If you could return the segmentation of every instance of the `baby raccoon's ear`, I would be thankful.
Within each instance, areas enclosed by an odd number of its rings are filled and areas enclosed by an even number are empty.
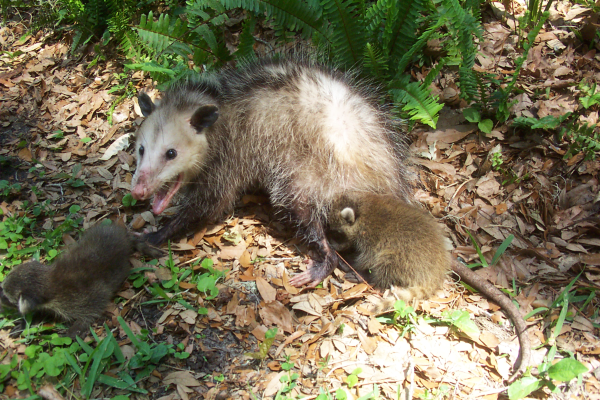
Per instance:
[[[42,300],[34,296],[29,295],[21,294],[18,301],[18,309],[21,314],[24,315],[38,308],[38,307],[42,302]]]
[[[349,207],[345,207],[340,213],[341,217],[350,225],[353,225],[355,221],[355,213],[353,209]]]

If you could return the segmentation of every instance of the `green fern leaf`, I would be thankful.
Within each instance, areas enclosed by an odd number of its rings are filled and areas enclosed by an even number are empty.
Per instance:
[[[366,25],[364,19],[355,11],[356,7],[352,0],[323,0],[322,4],[324,12],[324,16],[330,21],[331,25],[330,41],[332,45],[332,49],[335,59],[344,66],[352,66],[357,65],[361,62],[364,55],[364,50],[367,42],[366,33]]]
[[[377,80],[382,81],[389,79],[389,71],[388,58],[384,55],[382,49],[370,43],[367,43],[365,47],[364,62],[364,66],[365,70],[369,72],[371,76],[375,77]]]
[[[239,36],[239,42],[237,50],[234,54],[237,59],[251,60],[257,58],[253,48],[255,40],[252,34],[256,25],[254,17],[249,17],[244,23],[243,29]]]
[[[404,104],[402,109],[409,114],[411,120],[416,120],[435,128],[438,118],[437,114],[444,106],[438,103],[438,96],[432,96],[429,89],[418,84],[418,82],[406,83],[410,77],[392,82],[392,88],[390,91],[394,99],[395,103]]]

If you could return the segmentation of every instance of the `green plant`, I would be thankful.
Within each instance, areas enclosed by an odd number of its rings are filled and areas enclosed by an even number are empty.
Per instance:
[[[3,257],[0,261],[0,279],[5,276],[7,267],[21,263],[24,258],[40,259],[44,255],[46,261],[51,261],[58,253],[58,249],[62,242],[62,234],[75,230],[81,222],[83,218],[76,216],[80,209],[79,205],[72,205],[64,221],[57,228],[40,231],[38,225],[43,217],[51,217],[55,213],[49,209],[49,200],[32,206],[27,201],[21,205],[22,215],[15,214],[5,217],[0,224],[0,253]],[[39,235],[43,237],[36,239]]]
[[[463,110],[463,114],[467,120],[467,121],[478,124],[478,129],[485,134],[490,134],[492,130],[493,126],[493,121],[490,119],[482,119],[481,113],[475,108],[468,108]]]
[[[558,133],[558,140],[562,140],[566,138],[573,140],[563,158],[569,158],[582,151],[585,155],[585,159],[589,160],[595,158],[595,153],[600,151],[600,135],[597,125],[580,124],[573,120]]]
[[[355,368],[357,369],[353,370],[351,374],[347,376],[346,381],[347,384],[350,389],[358,383],[358,376],[362,371],[362,369],[360,368]]]
[[[82,168],[82,164],[78,163],[73,166],[71,174],[65,172],[61,172],[55,175],[54,179],[65,179],[65,183],[70,186],[74,188],[80,187],[86,184],[82,179],[76,177],[80,174]]]
[[[127,193],[122,199],[122,203],[124,207],[129,207],[134,206],[137,202],[137,200],[132,197],[131,193]]]
[[[444,399],[449,397],[451,392],[452,388],[446,384],[440,384],[438,388],[430,390],[425,388],[424,392],[419,395],[419,399],[420,398],[424,400],[429,400]]]
[[[600,90],[597,91],[597,84],[593,83],[590,87],[584,79],[578,86],[579,88],[585,96],[581,96],[579,99],[580,103],[587,109],[597,104],[600,104]]]
[[[443,312],[441,317],[438,321],[442,323],[446,324],[459,329],[470,337],[479,337],[480,332],[475,323],[471,320],[469,312],[464,310],[448,310]]]
[[[217,281],[225,276],[226,271],[217,270],[213,268],[213,261],[209,258],[203,259],[200,265],[203,269],[208,271],[192,279],[192,283],[196,283],[198,290],[206,294],[208,294],[206,298],[208,300],[214,299],[218,295],[219,291],[216,285]]]
[[[549,312],[557,306],[561,307],[560,313],[554,324],[552,334],[548,339],[547,343],[552,345],[544,360],[544,362],[537,367],[538,371],[538,376],[536,377],[529,375],[524,376],[510,385],[508,392],[510,400],[525,398],[528,394],[545,386],[555,393],[558,389],[555,382],[568,382],[577,377],[588,370],[584,365],[570,356],[554,363],[557,350],[555,342],[562,329],[565,320],[574,318],[573,314],[570,317],[568,311],[570,302],[574,302],[590,298],[588,296],[578,297],[571,291],[579,276],[576,276],[569,284],[552,304],[549,308],[539,308],[531,312],[527,317],[542,312]]]
[[[126,99],[134,97],[136,95],[137,91],[132,82],[127,79],[127,74],[123,73],[114,73],[113,75],[119,83],[111,87],[108,91],[109,94],[117,93],[121,93],[111,103],[109,110],[107,114],[108,123],[111,125],[113,124],[113,114],[116,107]],[[119,82],[125,80],[124,84]]]
[[[299,378],[299,374],[295,372],[290,372],[294,367],[294,363],[289,361],[289,356],[286,356],[286,363],[282,363],[282,369],[288,373],[281,376],[279,381],[283,384],[278,391],[275,397],[275,400],[285,400],[290,399],[286,396],[284,394],[288,393],[297,386],[297,379]]]
[[[480,261],[472,264],[466,265],[470,268],[473,268],[481,266],[486,267],[496,264],[502,255],[510,245],[515,236],[511,234],[507,237],[498,248],[495,253],[490,263],[488,263],[480,248],[472,234],[468,232],[470,239],[478,254]]]
[[[268,330],[265,334],[265,339],[259,346],[259,352],[253,352],[245,353],[245,355],[250,357],[254,359],[264,360],[268,354],[268,352],[272,345],[275,339],[278,330],[276,327]],[[288,363],[281,367],[285,369],[289,366],[289,359]],[[293,363],[291,365],[293,368]]]
[[[501,171],[503,162],[502,153],[498,151],[498,152],[491,153],[491,158],[492,168],[496,171]]]
[[[507,120],[510,115],[509,108],[513,104],[508,102],[509,97],[512,93],[518,77],[530,50],[532,48],[536,38],[543,25],[550,15],[548,11],[544,11],[535,25],[530,31],[523,46],[523,53],[515,62],[515,70],[510,78],[509,82],[504,87],[499,86],[492,96],[497,105],[496,117],[499,122],[503,122]]]
[[[21,189],[21,185],[18,183],[12,183],[12,185],[9,181],[5,180],[0,180],[0,197],[10,197],[8,196],[19,194]]]
[[[194,64],[193,71],[199,71],[199,65],[209,69],[218,68],[234,57],[240,59],[255,59],[253,32],[257,21],[266,19],[274,28],[280,41],[285,42],[290,39],[289,32],[296,32],[305,39],[312,38],[314,44],[330,56],[333,62],[343,68],[358,67],[373,79],[384,84],[397,105],[412,119],[434,126],[441,106],[430,92],[429,86],[443,65],[451,64],[459,67],[461,94],[468,99],[476,93],[475,76],[472,70],[476,52],[473,37],[480,35],[478,2],[467,1],[465,8],[456,0],[437,0],[433,3],[423,0],[400,2],[393,0],[380,0],[370,4],[357,0],[348,0],[344,2],[307,0],[291,2],[283,0],[188,0],[181,19],[164,13],[157,17],[151,12],[142,16],[136,29],[143,48],[132,43],[130,57],[134,61],[128,68],[146,71],[161,83],[180,79],[192,72],[188,66],[190,54]],[[447,29],[442,42],[448,54],[429,73],[423,83],[411,82],[407,69],[410,63],[418,60],[429,39],[442,34],[441,28]],[[228,10],[243,9],[246,15],[236,52],[231,53],[220,40],[228,18]]]
[[[546,6],[543,5],[543,0],[528,0],[528,4],[527,9],[525,13],[520,22],[524,24],[526,29],[531,29],[535,25],[539,23],[543,18],[543,13],[549,11],[553,0],[546,0]]]

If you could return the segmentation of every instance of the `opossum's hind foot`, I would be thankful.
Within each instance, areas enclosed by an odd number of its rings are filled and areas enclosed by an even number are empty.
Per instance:
[[[335,255],[327,254],[323,261],[310,260],[306,271],[297,275],[290,279],[290,283],[292,286],[299,287],[307,284],[309,288],[314,288],[333,272],[337,264]]]

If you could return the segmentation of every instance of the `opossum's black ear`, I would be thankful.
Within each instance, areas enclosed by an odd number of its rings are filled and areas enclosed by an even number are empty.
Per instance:
[[[219,116],[217,107],[213,105],[206,105],[198,108],[194,113],[190,119],[191,126],[195,128],[197,132],[203,131],[201,129],[207,128],[213,125],[217,120]]]
[[[148,117],[154,110],[155,109],[155,105],[152,101],[150,97],[144,92],[140,92],[138,96],[138,101],[140,108],[141,111],[144,117]]]
[[[353,209],[349,207],[345,207],[340,213],[341,217],[350,225],[354,224],[355,220],[355,213]]]

